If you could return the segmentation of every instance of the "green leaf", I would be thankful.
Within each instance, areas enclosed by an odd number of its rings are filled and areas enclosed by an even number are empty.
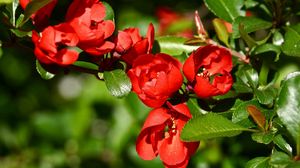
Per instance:
[[[14,33],[16,36],[21,38],[26,36],[30,36],[32,32],[30,31],[24,31],[17,29],[10,29],[12,33]]]
[[[22,25],[26,22],[28,21],[32,14],[33,14],[38,11],[38,10],[46,5],[52,1],[53,0],[33,0],[29,2],[26,7],[24,12],[24,16],[23,20],[21,24]]]
[[[243,25],[245,33],[249,33],[254,32],[258,30],[267,29],[271,27],[272,27],[272,23],[255,17],[244,17],[240,16],[236,18],[233,23],[233,38],[239,38],[240,36],[239,25]]]
[[[11,17],[12,21],[12,25],[15,26],[16,26],[16,10],[19,5],[19,0],[13,0],[12,7],[12,19]]]
[[[286,127],[289,132],[293,137],[298,147],[300,144],[300,102],[299,104],[300,96],[300,72],[295,72],[289,74],[286,79],[283,83],[280,91],[277,103],[277,113],[280,119]],[[300,152],[299,150],[298,148],[297,152]]]
[[[73,65],[89,69],[98,71],[99,69],[99,67],[95,64],[89,62],[81,61],[75,61],[77,62],[73,63]]]
[[[8,4],[13,2],[13,0],[0,0],[0,4]]]
[[[275,136],[273,140],[274,143],[281,149],[285,152],[288,153],[291,157],[292,155],[292,148],[282,136],[283,135],[279,134]]]
[[[251,136],[254,141],[259,142],[257,143],[267,144],[271,143],[275,135],[275,132],[261,132],[257,133],[253,133]]]
[[[282,51],[287,55],[291,56],[295,56],[300,57],[300,24],[297,24],[297,25],[289,27],[286,28],[286,32],[284,36],[284,42],[282,46]]]
[[[47,80],[51,79],[56,75],[54,74],[53,74],[45,70],[39,62],[40,61],[36,60],[36,69],[38,73],[39,73],[42,78]]]
[[[247,165],[246,163],[245,168],[268,168],[270,167],[268,161],[269,163],[270,158],[268,157],[257,157],[247,162]]]
[[[242,67],[241,67],[236,74],[239,80],[244,84],[250,88],[255,89],[253,88],[257,88],[258,84],[258,75],[257,71],[250,66],[246,65]]]
[[[183,129],[181,133],[181,139],[185,141],[197,141],[214,138],[223,137],[230,137],[235,136],[239,134],[243,131],[249,130],[238,125],[233,123],[229,120],[217,114],[213,113],[208,113],[204,115],[197,116],[188,121],[188,122]]]
[[[121,98],[125,96],[130,92],[132,87],[130,79],[124,71],[120,69],[114,69],[116,70],[108,71],[104,71],[104,77],[105,83],[107,88],[111,94],[112,95],[116,97]]]
[[[292,161],[290,157],[285,153],[276,151],[275,150],[271,156],[269,164],[273,166],[271,167],[280,168],[285,167],[290,164],[292,163]]]
[[[255,47],[258,43],[244,30],[244,26],[243,24],[239,24],[238,30],[239,30],[241,37],[246,43],[250,50],[251,51],[253,47]]]
[[[114,20],[114,13],[113,9],[107,2],[103,1],[102,2],[104,5],[106,9],[105,13],[106,11],[106,15],[104,19],[105,20]]]
[[[200,108],[198,104],[197,99],[194,99],[190,98],[187,103],[188,106],[190,110],[193,115],[194,116],[208,113],[208,112]]]
[[[188,40],[186,38],[173,36],[163,36],[156,38],[156,39],[158,46],[156,46],[154,47],[158,47],[158,51],[162,53],[165,53],[171,55],[181,55],[183,52],[188,53],[192,52],[192,51],[197,49],[200,46],[195,46],[187,45],[183,44]]]
[[[228,42],[229,36],[229,34],[225,25],[224,26],[224,22],[220,19],[218,18],[214,18],[216,19],[213,19],[213,25],[215,30],[218,37],[225,45],[229,47],[230,46]]]
[[[243,5],[243,0],[204,0],[205,3],[209,10],[211,11],[217,16],[231,23],[231,22],[235,20],[235,18],[239,16],[242,16],[246,13],[241,10],[241,9]]]
[[[266,105],[272,105],[276,96],[277,91],[274,87],[270,86],[269,87],[265,87],[256,89],[254,91],[255,97],[258,99],[259,103]]]
[[[283,36],[279,31],[275,31],[272,39],[272,43],[277,46],[281,46],[284,41],[284,37]]]
[[[260,4],[255,0],[245,0],[245,3],[244,1],[246,9],[255,7],[256,6]]]
[[[265,44],[259,45],[255,47],[251,53],[252,54],[256,55],[261,54],[268,52],[275,52],[276,56],[276,60],[275,58],[276,61],[278,59],[281,52],[281,48],[278,46],[273,44],[267,43]]]

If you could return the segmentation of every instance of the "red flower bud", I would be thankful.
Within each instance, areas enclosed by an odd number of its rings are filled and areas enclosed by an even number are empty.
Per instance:
[[[140,55],[144,54],[148,54],[152,50],[154,39],[154,28],[152,24],[150,24],[148,28],[147,34],[148,35],[144,38],[143,39],[139,33],[139,29],[137,28],[129,28],[119,32],[117,36],[114,41],[116,45],[115,51],[114,54],[116,56],[121,56],[121,59],[125,61],[127,64],[132,65],[133,61]]]

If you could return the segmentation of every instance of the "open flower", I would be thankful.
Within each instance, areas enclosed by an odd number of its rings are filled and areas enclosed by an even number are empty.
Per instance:
[[[53,0],[46,5],[33,14],[31,17],[33,20],[33,24],[41,31],[49,25],[49,19],[52,12],[57,2],[57,0]],[[31,0],[19,0],[20,4],[23,9],[25,9],[29,2],[31,2]]]
[[[138,154],[142,159],[146,160],[150,160],[154,159],[158,155],[159,155],[164,164],[167,168],[182,168],[186,167],[191,156],[198,149],[199,142],[184,142],[180,140],[180,135],[181,131],[185,124],[191,117],[190,112],[188,108],[185,104],[172,105],[168,102],[166,107],[160,107],[155,109],[150,112],[137,139],[136,145],[136,149]]]
[[[152,49],[154,40],[154,28],[152,24],[150,24],[148,28],[147,34],[145,38],[141,37],[140,33],[138,28],[128,28],[122,31],[119,31],[117,36],[114,40],[116,46],[114,54],[116,56],[121,56],[121,59],[125,61],[127,64],[132,65],[133,62],[139,55],[146,54],[150,53]]]
[[[151,54],[147,54],[139,56],[133,63],[132,68],[128,71],[128,75],[130,79],[132,84],[133,90],[136,93],[143,103],[150,107],[159,107],[164,104],[167,99],[181,87],[183,80],[181,72],[180,73],[181,64],[179,61],[170,56],[165,54],[160,53],[155,55]]]
[[[66,15],[66,19],[70,24],[73,28],[79,38],[78,46],[83,50],[89,54],[97,56],[105,54],[109,52],[113,49],[115,45],[111,42],[107,40],[113,33],[115,28],[115,23],[111,20],[103,20],[106,16],[106,8],[103,3],[102,3],[97,0],[74,0],[70,6],[68,10]]]
[[[232,66],[232,57],[230,52],[226,49],[218,46],[212,45],[203,46],[198,48],[195,52],[193,52],[185,62],[183,66],[183,72],[190,84],[193,88],[195,93],[202,98],[207,98],[213,96],[224,94],[229,91],[233,83],[232,77],[230,73]]]
[[[76,46],[78,42],[78,38],[74,31],[72,27],[65,23],[64,23],[54,26],[49,26],[46,28],[40,33],[38,33],[35,31],[32,32],[32,41],[34,42],[35,46],[35,47],[34,51],[35,55],[40,62],[47,64],[52,64],[54,63],[60,65],[69,65],[73,63],[77,60],[79,53],[74,50],[70,49],[70,47],[72,47]]]

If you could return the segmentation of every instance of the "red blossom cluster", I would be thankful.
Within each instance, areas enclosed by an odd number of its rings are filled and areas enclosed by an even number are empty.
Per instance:
[[[74,0],[68,8],[65,18],[65,22],[55,25],[48,25],[47,21],[57,1],[58,0],[54,0],[42,8],[32,16],[33,22],[38,28],[39,32],[33,30],[32,40],[35,45],[34,53],[36,57],[41,63],[48,64],[55,64],[61,66],[71,65],[78,60],[79,53],[72,48],[78,47],[92,57],[101,57],[106,54],[110,53],[113,58],[123,61],[127,64],[126,72],[132,83],[132,91],[136,93],[141,101],[148,106],[154,108],[149,114],[137,139],[136,146],[137,152],[142,159],[149,160],[154,159],[158,154],[166,167],[171,168],[186,167],[190,158],[195,152],[199,146],[199,142],[183,142],[180,138],[181,131],[186,123],[192,116],[188,107],[185,103],[188,99],[188,95],[194,93],[201,98],[207,98],[218,95],[224,94],[230,90],[233,82],[230,72],[232,68],[232,64],[231,53],[225,48],[214,45],[210,45],[202,46],[192,53],[189,57],[183,64],[173,57],[163,53],[152,53],[152,49],[154,41],[154,27],[150,23],[146,37],[142,37],[137,28],[130,28],[123,30],[119,30],[117,34],[113,35],[115,31],[115,26],[114,21],[106,19],[106,8],[104,4],[97,0]],[[19,0],[24,9],[29,0]],[[184,83],[184,76],[188,80]]]

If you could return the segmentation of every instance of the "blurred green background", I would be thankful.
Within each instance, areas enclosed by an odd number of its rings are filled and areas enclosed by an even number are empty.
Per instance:
[[[0,23],[0,38],[2,45],[0,56],[0,168],[92,168],[96,167],[127,168],[136,168],[140,167],[147,168],[158,168],[163,166],[160,160],[144,161],[139,158],[135,151],[135,140],[150,109],[146,107],[137,99],[136,95],[132,94],[123,99],[118,99],[109,95],[104,83],[92,76],[71,72],[67,74],[59,74],[51,80],[43,80],[35,70],[35,62],[30,39],[16,39],[4,25]],[[210,168],[217,167],[228,168],[243,167],[248,160],[257,156],[267,156],[271,149],[266,146],[260,145],[252,141],[250,136],[242,134],[238,137],[219,139],[202,142],[198,151],[191,159],[189,167],[202,168]],[[144,1],[130,0],[117,0],[109,2],[115,11],[116,23],[119,30],[131,26],[139,27],[142,33],[145,33],[150,22],[154,23],[157,28],[158,22],[154,12],[160,6],[167,6],[173,10],[191,17],[194,11],[198,8],[209,28],[211,15],[203,5],[202,1],[191,0],[187,1],[161,0]],[[59,8],[52,16],[61,19]],[[64,2],[57,4],[63,6]],[[190,22],[193,22],[192,16]]]

